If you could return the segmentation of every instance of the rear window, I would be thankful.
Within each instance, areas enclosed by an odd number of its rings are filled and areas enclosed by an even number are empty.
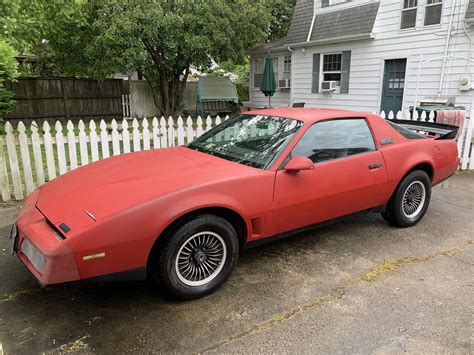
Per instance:
[[[402,135],[406,138],[411,139],[420,139],[425,138],[425,137],[411,130],[400,125],[394,123],[389,120],[386,120],[390,125]]]

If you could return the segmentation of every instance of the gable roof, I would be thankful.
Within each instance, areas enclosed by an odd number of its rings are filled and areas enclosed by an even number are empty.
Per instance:
[[[469,22],[474,22],[474,0],[469,0],[468,7],[466,12],[465,19]]]
[[[361,35],[365,34],[369,35],[372,31],[375,21],[379,6],[379,2],[343,9],[338,11],[325,13],[320,15],[316,15],[313,30],[310,39],[312,41],[349,36]]]
[[[369,38],[374,25],[379,7],[379,2],[373,2],[366,4],[320,14],[316,13],[314,20],[313,29],[309,41],[324,41],[326,42],[346,40],[357,38]],[[289,46],[297,44],[303,44],[307,41],[313,19],[314,9],[314,0],[297,0],[295,7],[291,24],[289,28],[287,37],[283,38],[249,49],[248,53],[261,53],[276,50],[284,50]],[[474,4],[474,0],[469,1]]]

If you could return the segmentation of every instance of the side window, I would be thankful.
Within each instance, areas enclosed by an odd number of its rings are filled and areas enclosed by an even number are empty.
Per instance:
[[[312,125],[293,149],[292,156],[304,156],[310,158],[314,163],[346,157],[352,155],[375,150],[375,144],[371,132],[364,119],[338,119],[334,120],[320,122]]]

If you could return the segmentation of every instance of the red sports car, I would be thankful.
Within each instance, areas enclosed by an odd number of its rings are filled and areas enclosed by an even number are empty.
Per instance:
[[[52,284],[85,279],[103,280],[149,278],[173,296],[184,299],[192,299],[211,293],[224,283],[236,263],[240,249],[267,238],[285,235],[357,212],[366,211],[381,212],[385,220],[396,227],[409,227],[420,221],[428,208],[432,186],[452,175],[458,167],[459,160],[455,141],[456,127],[425,122],[403,121],[388,121],[372,114],[326,109],[271,109],[249,112],[227,120],[186,146],[138,152],[117,156],[90,164],[52,180],[31,194],[25,202],[11,234],[13,251],[42,284]]]

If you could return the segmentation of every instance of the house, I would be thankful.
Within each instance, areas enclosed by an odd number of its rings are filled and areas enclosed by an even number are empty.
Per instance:
[[[262,107],[269,102],[258,89],[266,54],[272,53],[278,87],[271,103],[277,107],[284,107],[296,102],[305,102],[307,107],[323,107],[375,112],[406,110],[424,100],[446,101],[447,97],[453,97],[456,105],[474,109],[474,0],[384,0],[380,1],[360,0],[298,0],[287,37],[250,49],[251,65],[250,94],[251,106]]]

